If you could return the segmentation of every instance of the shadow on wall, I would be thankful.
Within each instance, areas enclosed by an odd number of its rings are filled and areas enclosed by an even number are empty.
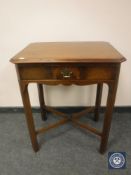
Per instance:
[[[91,105],[92,101],[92,97],[94,88],[91,88],[95,86],[75,86],[77,85],[67,86],[60,85],[58,86],[52,86],[54,87],[48,86],[44,86],[45,94],[46,103],[49,105],[58,106],[87,106]]]

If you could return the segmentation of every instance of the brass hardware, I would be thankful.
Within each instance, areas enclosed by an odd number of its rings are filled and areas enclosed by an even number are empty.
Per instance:
[[[63,76],[63,78],[70,78],[72,74],[72,72],[68,69],[66,68],[62,70],[61,73]]]

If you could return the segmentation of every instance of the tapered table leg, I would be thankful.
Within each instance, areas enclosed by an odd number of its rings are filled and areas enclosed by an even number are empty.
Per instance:
[[[106,150],[108,140],[109,134],[110,129],[111,125],[112,116],[114,104],[115,103],[115,99],[117,87],[117,83],[115,81],[114,83],[108,84],[109,88],[108,91],[107,104],[105,116],[104,121],[102,133],[100,148],[100,153],[104,153]]]
[[[43,89],[43,85],[41,84],[37,84],[38,92],[39,100],[41,113],[41,117],[43,121],[47,120],[46,112],[44,108],[45,104],[44,97]]]
[[[98,83],[97,86],[96,100],[95,107],[95,113],[94,120],[97,121],[99,120],[99,113],[101,102],[102,95],[103,83]]]
[[[24,83],[21,81],[19,82],[21,93],[22,98],[25,112],[27,124],[29,132],[32,145],[33,148],[36,153],[39,149],[38,141],[37,140],[37,136],[36,134],[34,122],[32,114],[31,106],[28,92],[28,85]]]

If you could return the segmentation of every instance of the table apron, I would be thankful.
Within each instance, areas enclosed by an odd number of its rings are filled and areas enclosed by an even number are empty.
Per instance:
[[[87,64],[83,65],[73,64],[28,64],[20,64],[16,65],[18,76],[19,79],[22,80],[27,80],[31,82],[42,82],[49,84],[58,84],[62,83],[69,84],[67,83],[76,84],[83,84],[105,82],[112,81],[116,80],[118,75],[120,64],[116,64],[112,63],[113,64]]]

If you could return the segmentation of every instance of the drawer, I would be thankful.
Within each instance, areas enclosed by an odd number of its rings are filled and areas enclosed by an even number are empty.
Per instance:
[[[18,67],[20,78],[20,79],[25,80],[39,80],[37,79],[44,80],[42,79],[51,80],[55,80],[62,79],[66,80],[73,79],[80,79],[80,68],[73,66],[74,67],[70,66],[54,65],[38,64],[39,65],[35,64],[31,65],[19,65]]]
[[[119,67],[115,64],[108,65],[104,64],[89,64],[89,63],[84,65],[76,64],[78,65],[66,64],[33,64],[19,65],[18,67],[20,78],[20,79],[25,80],[66,80],[70,81],[69,80],[92,80],[111,80],[115,79],[117,72],[117,67]]]
[[[56,79],[69,80],[74,80],[72,79],[76,80],[80,80],[81,78],[81,72],[80,67],[77,67],[73,66],[75,67],[69,66],[56,66],[58,67],[53,67],[52,71],[52,75],[53,79],[54,79],[58,80]]]

